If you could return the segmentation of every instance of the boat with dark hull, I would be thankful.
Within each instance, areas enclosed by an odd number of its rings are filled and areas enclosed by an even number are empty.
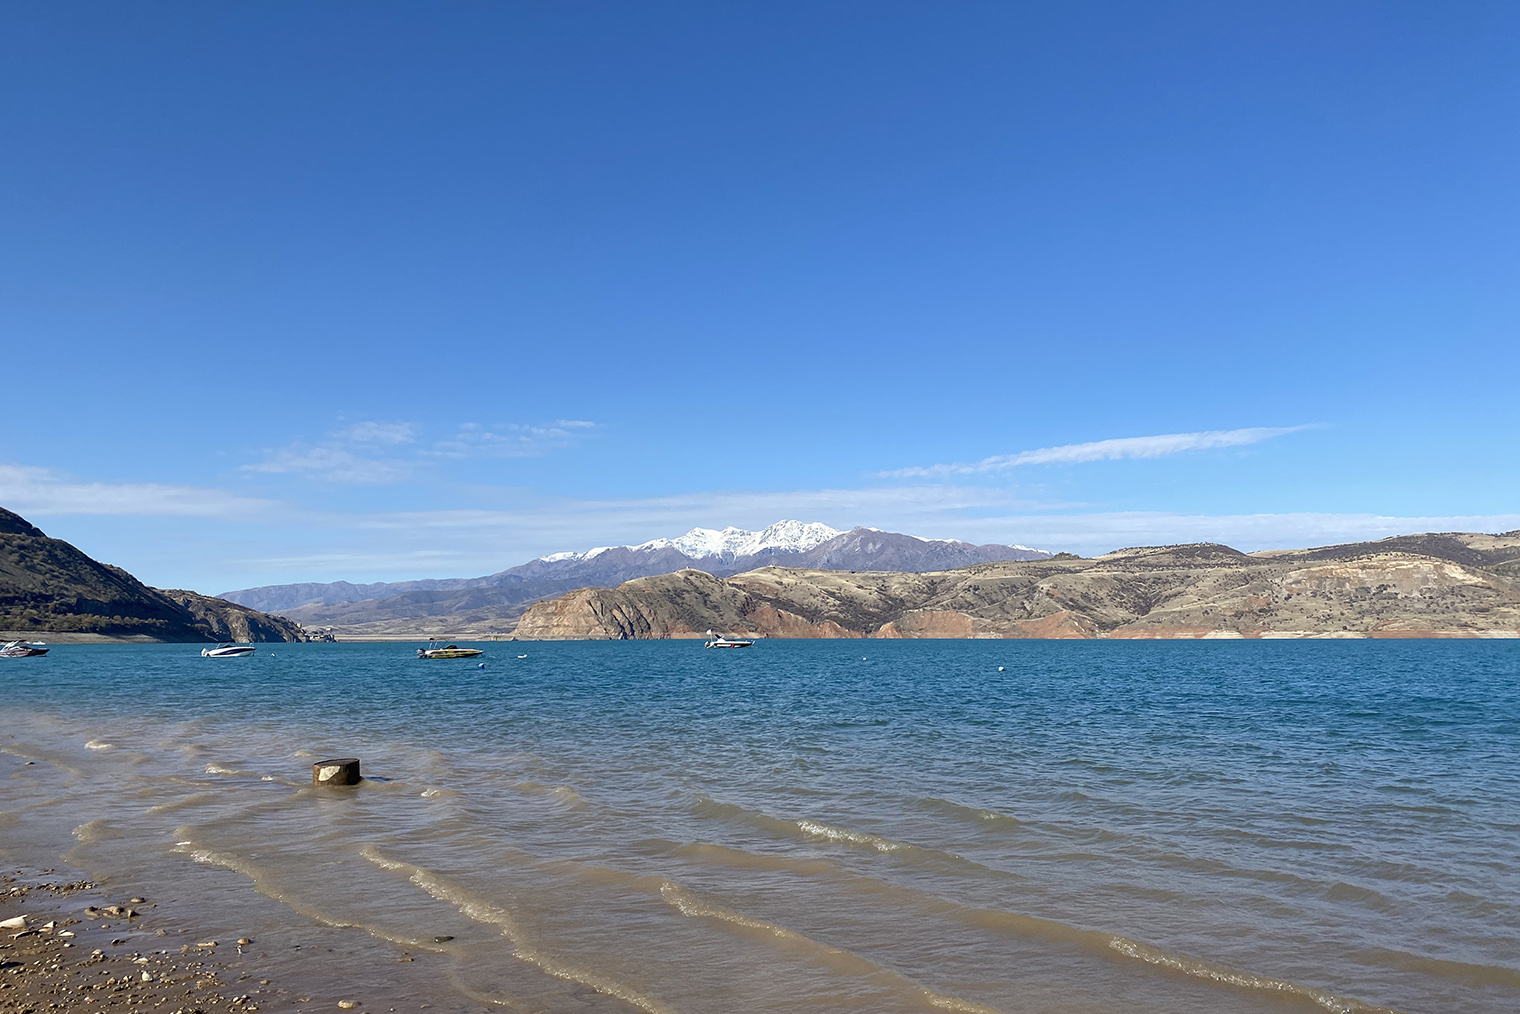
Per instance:
[[[430,641],[427,648],[417,648],[417,658],[422,659],[452,659],[476,657],[485,654],[482,649],[462,648],[454,644],[449,644],[439,647],[437,641]]]

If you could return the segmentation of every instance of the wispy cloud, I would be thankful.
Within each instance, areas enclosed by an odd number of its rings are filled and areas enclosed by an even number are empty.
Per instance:
[[[417,430],[416,424],[404,422],[361,421],[338,430],[322,441],[293,444],[282,449],[267,451],[263,460],[241,466],[242,471],[272,474],[303,475],[329,482],[363,484],[381,484],[399,481],[409,476],[413,470],[412,458],[397,456],[401,446],[414,442]]]
[[[264,460],[241,466],[244,471],[278,474],[304,474],[327,481],[342,483],[379,484],[402,480],[411,474],[413,466],[410,461],[360,455],[340,445],[330,444],[294,446],[270,452]]]
[[[546,424],[512,424],[490,426],[474,423],[465,424],[450,438],[436,442],[431,449],[422,453],[432,456],[448,458],[464,458],[479,454],[500,457],[533,457],[572,443],[580,436],[597,427],[594,422],[582,420],[559,420]]]
[[[0,463],[0,504],[24,516],[91,515],[156,516],[187,516],[211,518],[228,518],[267,515],[281,506],[274,501],[237,495],[223,490],[150,483],[80,482],[52,469]]]
[[[558,420],[551,423],[486,425],[468,422],[443,439],[427,441],[419,425],[408,422],[362,421],[337,430],[321,441],[296,443],[284,448],[267,451],[263,459],[241,466],[242,471],[271,474],[299,475],[327,482],[350,484],[385,484],[403,481],[445,460],[475,457],[521,458],[538,456],[572,444],[581,435],[596,428],[596,423],[582,420]]]
[[[339,439],[359,443],[374,443],[392,445],[411,443],[415,439],[417,428],[415,424],[408,422],[388,422],[366,421],[351,425],[339,431],[336,435]]]
[[[941,464],[911,467],[880,473],[883,477],[904,478],[939,478],[952,475],[966,475],[999,471],[1027,465],[1065,464],[1124,459],[1153,458],[1194,451],[1250,445],[1308,428],[1304,426],[1286,427],[1257,427],[1110,439],[1044,448],[988,457],[976,462]]]

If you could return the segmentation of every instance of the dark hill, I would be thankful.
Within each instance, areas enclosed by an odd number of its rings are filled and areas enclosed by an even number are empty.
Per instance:
[[[185,591],[164,592],[146,586],[124,570],[96,561],[65,541],[53,539],[15,513],[0,508],[0,629],[25,636],[34,633],[69,633],[151,637],[163,641],[201,642],[228,639],[244,641],[305,641],[298,624],[225,601]]]

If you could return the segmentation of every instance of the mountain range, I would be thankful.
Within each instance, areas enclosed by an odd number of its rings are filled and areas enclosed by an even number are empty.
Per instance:
[[[876,637],[1021,638],[1416,637],[1520,637],[1520,530],[1499,535],[1452,533],[1401,536],[1376,542],[1247,554],[1218,544],[1133,548],[1086,560],[1064,555],[1035,561],[985,563],[937,572],[807,570],[769,566],[722,579],[695,569],[631,580],[615,588],[582,589],[532,606],[516,626],[518,639],[647,639],[701,637],[707,629],[737,635],[818,638]]]
[[[935,540],[859,527],[844,532],[819,523],[784,520],[760,530],[695,528],[678,538],[659,538],[644,543],[553,554],[483,577],[366,584],[343,582],[275,585],[224,592],[221,597],[256,609],[279,612],[308,626],[329,625],[346,634],[378,636],[422,633],[509,632],[525,609],[537,601],[588,586],[606,586],[694,567],[719,578],[771,565],[827,570],[936,571],[994,561],[1046,559],[1053,554],[1019,545],[976,545],[954,540]]]
[[[124,570],[94,560],[68,542],[52,538],[15,513],[0,508],[0,639],[27,638],[46,633],[52,639],[130,638],[165,641],[306,641],[306,637],[297,624],[235,603],[185,590],[160,590],[146,586]]]

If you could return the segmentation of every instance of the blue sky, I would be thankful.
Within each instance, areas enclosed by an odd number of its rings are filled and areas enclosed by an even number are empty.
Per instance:
[[[577,4],[37,4],[11,9],[0,45],[0,339],[10,371],[0,409],[0,503],[153,584],[211,590],[295,580],[366,580],[487,573],[543,553],[789,517],[1093,553],[1136,543],[1219,540],[1247,549],[1327,543],[1418,530],[1520,528],[1520,341],[1520,7],[1510,3]]]

